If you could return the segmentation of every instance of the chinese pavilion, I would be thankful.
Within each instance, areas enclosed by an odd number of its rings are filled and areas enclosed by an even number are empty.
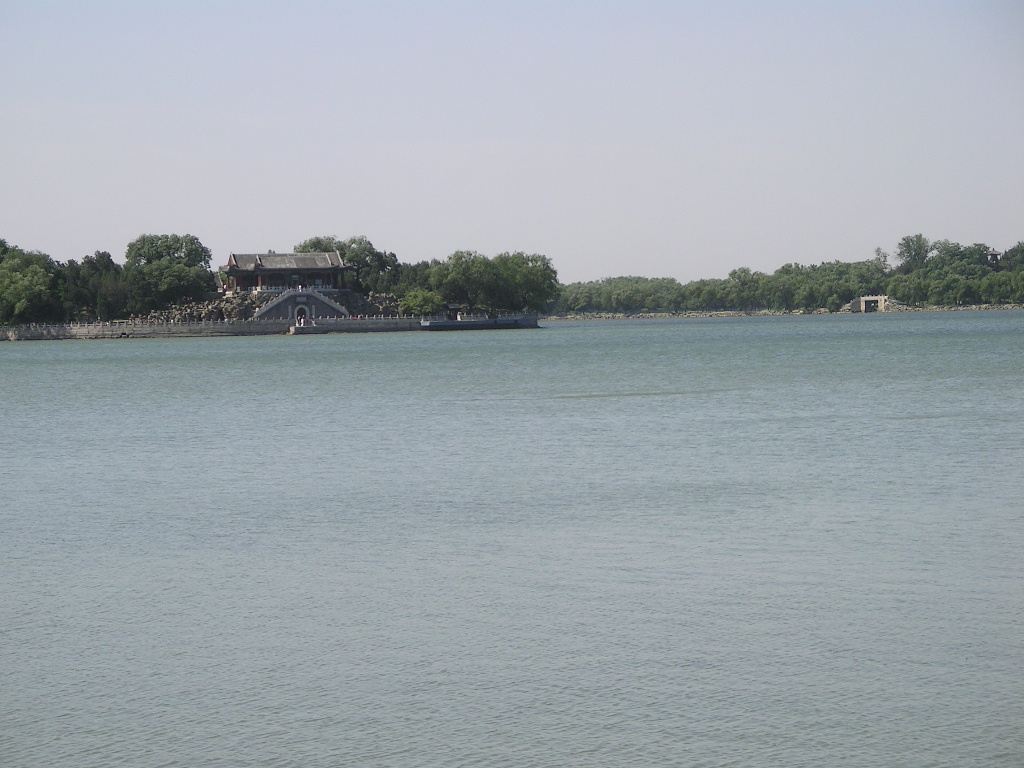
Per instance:
[[[339,251],[329,252],[300,253],[230,254],[227,265],[220,269],[228,276],[224,287],[228,291],[281,291],[292,288],[308,288],[318,291],[332,292],[345,287],[344,272],[353,268],[342,259]]]

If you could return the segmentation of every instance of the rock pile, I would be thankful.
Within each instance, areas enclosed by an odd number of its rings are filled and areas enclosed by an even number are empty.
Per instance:
[[[393,316],[397,316],[401,314],[398,304],[397,298],[392,294],[371,292],[368,297],[364,302],[366,306],[364,310],[360,310],[360,314]]]
[[[248,293],[239,293],[230,295],[221,295],[216,298],[201,302],[176,305],[163,310],[155,310],[146,315],[132,318],[134,320],[157,323],[179,323],[205,321],[241,321],[251,319],[259,308],[274,298],[272,294]]]

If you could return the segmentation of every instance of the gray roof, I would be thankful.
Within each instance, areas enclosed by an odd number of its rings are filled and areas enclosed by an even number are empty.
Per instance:
[[[339,252],[245,254],[230,254],[227,268],[233,267],[245,271],[253,271],[257,269],[284,270],[306,270],[338,268],[348,266],[341,257]]]

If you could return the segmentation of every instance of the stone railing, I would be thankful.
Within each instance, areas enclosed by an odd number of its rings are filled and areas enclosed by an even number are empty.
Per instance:
[[[274,319],[254,318],[243,320],[222,320],[162,321],[135,320],[58,324],[29,324],[13,326],[0,326],[0,341],[141,338],[270,335],[288,333],[295,324],[294,319]],[[413,324],[418,325],[418,319],[385,316],[367,317],[316,318],[316,325],[339,332],[353,332],[403,330],[413,330]]]
[[[265,286],[249,288],[241,288],[231,289],[225,292],[236,294],[246,294],[250,293],[263,294],[274,294],[285,295],[292,292],[303,291],[314,291],[326,294],[338,293],[344,290],[328,286],[308,286],[304,285],[299,288],[288,286]]]

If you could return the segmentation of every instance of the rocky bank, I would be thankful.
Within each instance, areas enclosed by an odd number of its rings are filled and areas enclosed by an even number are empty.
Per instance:
[[[183,323],[205,321],[243,321],[251,319],[260,308],[274,299],[277,294],[265,293],[238,293],[234,294],[210,294],[206,301],[181,304],[139,316],[132,316],[132,320],[156,323]],[[330,298],[345,307],[352,315],[365,316],[396,316],[400,314],[397,300],[393,295],[371,293],[368,298],[349,291],[343,291]]]

